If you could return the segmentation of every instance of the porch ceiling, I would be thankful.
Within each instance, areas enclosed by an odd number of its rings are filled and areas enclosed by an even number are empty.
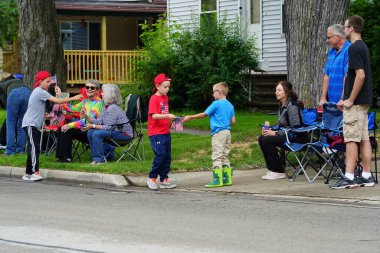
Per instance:
[[[116,16],[121,14],[130,13],[155,13],[157,14],[166,12],[166,0],[119,0],[121,1],[113,0],[107,1],[93,0],[89,0],[85,1],[81,0],[77,1],[67,0],[55,0],[56,9],[58,14],[64,14],[62,15],[73,14],[81,14],[94,15],[99,14],[114,15]]]

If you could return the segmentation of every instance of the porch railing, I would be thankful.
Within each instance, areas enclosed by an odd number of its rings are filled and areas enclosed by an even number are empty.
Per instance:
[[[105,51],[89,50],[64,50],[64,56],[66,67],[66,84],[81,84],[85,82],[89,79],[95,79],[102,83],[108,83],[123,84],[135,82],[138,78],[136,72],[136,67],[137,63],[141,57],[143,51],[113,51],[109,50]],[[4,71],[11,73],[21,73],[20,55],[18,51],[5,51],[3,54],[3,66],[0,66]]]
[[[67,78],[66,83],[71,84],[83,83],[89,79],[95,79],[102,83],[112,83],[119,84],[132,83],[137,80],[136,69],[136,65],[142,54],[142,51],[113,51],[109,50],[105,51],[89,50],[65,50],[64,53],[65,65],[66,63]]]

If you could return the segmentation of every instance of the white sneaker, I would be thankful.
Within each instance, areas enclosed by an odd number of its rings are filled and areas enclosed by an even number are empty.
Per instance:
[[[262,177],[263,180],[270,180],[281,179],[286,178],[286,174],[284,173],[279,173],[270,171],[270,172],[263,176]]]
[[[147,184],[150,189],[154,190],[158,190],[158,186],[156,180],[156,178],[148,178],[147,180]]]
[[[31,181],[38,181],[43,180],[43,178],[38,171],[34,173],[33,173],[30,178]]]
[[[167,178],[165,179],[164,180],[164,181],[160,183],[159,188],[162,189],[171,189],[177,187],[177,185],[170,182],[168,178]]]
[[[31,179],[31,175],[30,174],[26,174],[21,178],[26,181],[30,181]]]

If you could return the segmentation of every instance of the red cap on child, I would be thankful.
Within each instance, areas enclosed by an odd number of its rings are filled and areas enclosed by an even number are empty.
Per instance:
[[[49,77],[51,77],[50,73],[47,71],[40,71],[36,74],[35,78],[35,82],[33,88],[33,89],[37,87],[39,85],[40,81],[41,81]]]
[[[161,73],[157,75],[154,79],[154,83],[155,87],[165,81],[171,81],[171,78],[167,77],[164,73]]]

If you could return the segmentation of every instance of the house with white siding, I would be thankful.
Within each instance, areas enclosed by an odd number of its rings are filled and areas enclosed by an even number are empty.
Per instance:
[[[212,14],[217,15],[217,21],[226,20],[226,22],[238,22],[242,30],[246,32],[248,36],[252,36],[256,39],[257,45],[261,52],[261,69],[266,71],[269,74],[286,74],[286,46],[285,35],[283,29],[283,0],[167,0],[167,7],[168,22],[169,26],[176,24],[187,27],[198,26],[202,17]]]

